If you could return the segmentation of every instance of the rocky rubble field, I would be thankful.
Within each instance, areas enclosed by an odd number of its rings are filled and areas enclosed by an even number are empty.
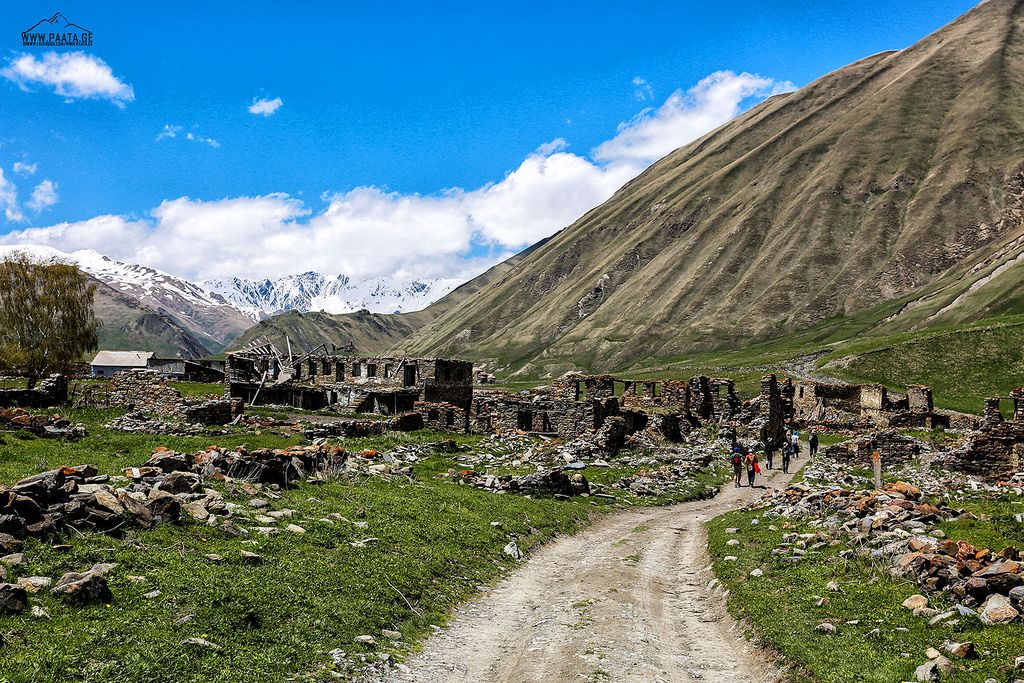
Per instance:
[[[926,633],[935,629],[1006,628],[1021,624],[1024,611],[1024,564],[1021,551],[1012,544],[989,547],[951,536],[946,530],[979,523],[979,506],[995,506],[1013,511],[1017,524],[1024,518],[1024,492],[1020,475],[998,485],[932,467],[932,463],[906,462],[885,472],[886,483],[879,489],[855,467],[825,458],[807,464],[801,480],[745,509],[751,524],[782,534],[770,551],[773,566],[831,563],[851,563],[866,567],[865,583],[873,583],[870,572],[881,571],[895,581],[910,581],[918,591],[903,600],[894,594],[891,599],[918,619]],[[972,642],[947,639],[929,644],[914,672],[913,681],[976,680],[957,678],[958,660],[985,656]],[[820,638],[848,629],[859,628],[859,620],[843,622],[823,618],[814,628]],[[839,582],[831,580],[814,604],[825,609],[834,594],[844,591]],[[726,528],[725,552],[743,547],[741,527]],[[761,581],[776,569],[762,564],[749,571],[748,579]],[[891,636],[884,633],[886,625],[881,621],[862,636],[868,641]],[[1016,659],[1005,664],[1007,670],[1024,668],[1024,646]],[[721,558],[727,564],[738,561],[738,553]]]

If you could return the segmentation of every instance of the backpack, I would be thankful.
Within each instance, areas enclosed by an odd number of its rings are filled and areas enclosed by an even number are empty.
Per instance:
[[[734,465],[738,465],[742,463],[743,459],[742,455],[738,451],[734,451],[732,456],[731,463]]]

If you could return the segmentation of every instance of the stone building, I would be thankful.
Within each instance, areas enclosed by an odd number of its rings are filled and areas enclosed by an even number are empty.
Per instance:
[[[982,424],[979,430],[973,433],[963,447],[951,452],[943,458],[944,464],[954,469],[994,480],[1007,479],[1024,470],[1024,388],[1018,388],[1010,393],[1009,399],[1012,403],[1012,411],[1008,418],[1002,413],[1001,404],[1006,399],[997,397],[987,399]]]
[[[334,408],[356,412],[396,414],[414,411],[417,403],[451,404],[465,411],[469,410],[473,397],[473,367],[471,362],[453,359],[350,356],[323,354],[308,354],[289,363],[269,348],[228,354],[225,364],[225,382],[227,395],[247,403],[285,405],[306,409]]]
[[[794,418],[801,423],[826,425],[839,428],[857,426],[896,427],[923,429],[971,429],[977,427],[977,419],[973,416],[953,411],[934,409],[931,388],[921,385],[909,385],[906,394],[897,394],[878,384],[853,385],[842,383],[821,383],[803,380],[795,385],[793,398]]]

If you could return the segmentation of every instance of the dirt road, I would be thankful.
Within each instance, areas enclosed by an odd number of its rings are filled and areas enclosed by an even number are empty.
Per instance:
[[[476,601],[462,607],[449,627],[427,641],[424,651],[406,663],[410,670],[395,681],[484,681],[505,682],[606,681],[759,683],[774,680],[777,670],[738,635],[734,621],[726,613],[722,591],[707,588],[711,580],[703,522],[762,494],[764,489],[734,488],[730,483],[716,499],[668,507],[630,511],[608,517],[579,535],[561,539],[538,551],[528,562]],[[757,484],[781,487],[789,477],[776,470]]]

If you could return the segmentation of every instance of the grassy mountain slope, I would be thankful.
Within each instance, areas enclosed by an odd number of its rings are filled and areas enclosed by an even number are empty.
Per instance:
[[[350,344],[360,353],[371,354],[381,353],[398,340],[408,336],[416,325],[416,313],[394,315],[374,314],[364,311],[349,314],[335,315],[319,312],[306,312],[290,311],[269,318],[256,324],[231,343],[228,350],[238,350],[257,340],[270,340],[283,352],[287,347],[285,337],[289,338],[293,351],[308,350],[324,344],[330,349],[336,347],[340,349],[348,348]]]
[[[1024,4],[1019,0],[991,0],[908,49],[871,56],[826,76],[795,93],[778,96],[701,139],[667,156],[595,209],[495,277],[472,297],[438,302],[435,320],[395,347],[409,354],[446,353],[491,360],[510,370],[540,375],[572,368],[614,369],[714,348],[744,346],[818,326],[897,300],[914,301],[918,292],[932,296],[877,323],[890,333],[1019,310],[1022,175],[1018,143],[1024,132]]]
[[[94,278],[90,278],[96,286],[94,305],[95,314],[103,323],[98,333],[100,349],[119,350],[141,350],[154,351],[159,357],[204,357],[220,347],[214,340],[202,337],[186,329],[170,316],[142,305],[137,299],[116,290]]]
[[[454,290],[442,299],[424,310],[399,314],[372,314],[365,311],[334,315],[321,312],[302,313],[291,311],[271,317],[256,324],[230,343],[228,351],[239,349],[258,339],[270,339],[282,351],[285,347],[285,336],[289,338],[294,349],[308,350],[323,343],[330,347],[345,348],[351,343],[359,353],[380,354],[397,345],[417,330],[429,327],[433,320],[444,314],[455,310],[490,285],[497,282],[544,243],[543,241],[491,268],[484,273]]]

